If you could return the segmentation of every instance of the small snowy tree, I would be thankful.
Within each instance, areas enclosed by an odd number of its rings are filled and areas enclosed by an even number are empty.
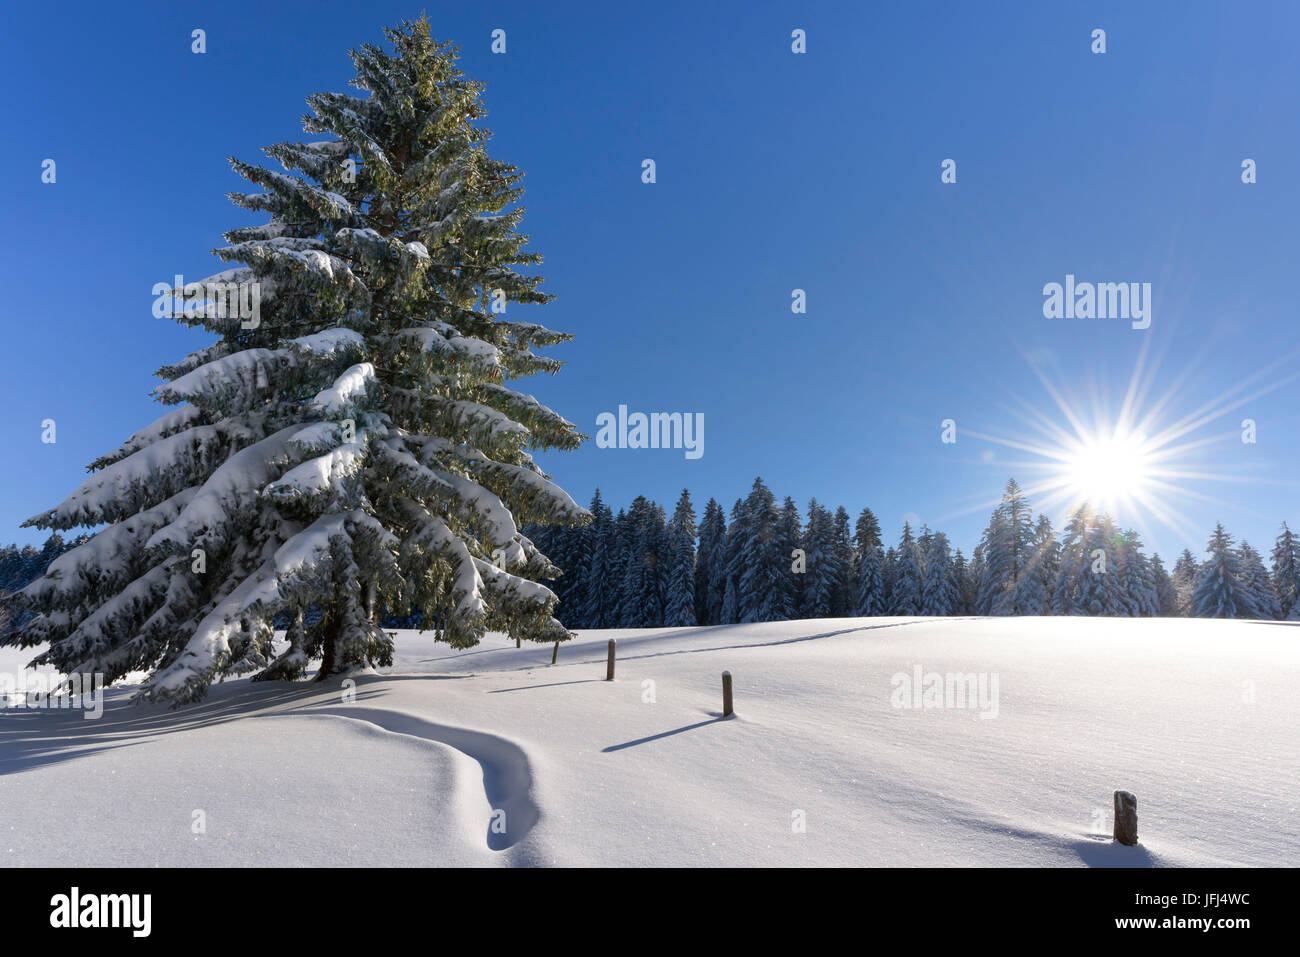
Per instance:
[[[15,638],[21,646],[50,645],[36,660],[70,674],[150,672],[142,696],[179,702],[199,698],[214,679],[261,669],[263,677],[294,677],[320,655],[320,677],[390,661],[390,640],[375,621],[376,606],[413,607],[453,646],[472,646],[489,628],[545,643],[570,637],[553,615],[556,595],[535,580],[557,572],[516,523],[581,524],[588,516],[532,462],[531,449],[574,449],[582,439],[571,422],[506,383],[561,365],[532,351],[571,338],[530,322],[507,320],[492,305],[545,303],[539,279],[516,270],[541,262],[520,232],[520,172],[487,156],[480,83],[466,79],[423,20],[386,31],[392,52],[368,44],[351,53],[361,97],[327,92],[309,97],[304,129],[330,139],[280,143],[265,150],[286,172],[232,160],[235,171],[265,191],[230,195],[242,209],[271,214],[267,224],[230,230],[216,256],[237,266],[211,279],[260,294],[257,321],[183,288],[176,319],[218,334],[218,342],[163,370],[157,398],[174,409],[89,466],[95,473],[63,503],[26,523],[52,529],[105,525],[90,541],[62,556],[20,598],[40,615]],[[271,662],[272,616],[290,617],[288,651]]]

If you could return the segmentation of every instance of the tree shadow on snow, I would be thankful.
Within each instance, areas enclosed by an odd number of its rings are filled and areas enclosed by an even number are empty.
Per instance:
[[[88,712],[78,709],[11,707],[0,710],[0,776],[146,742],[163,735],[217,726],[244,718],[277,714],[312,713],[310,708],[297,712],[297,706],[339,702],[342,690],[339,678],[327,681],[259,682],[240,680],[213,685],[204,701],[174,709],[162,704],[138,703],[130,706],[127,700],[136,689],[120,687],[105,690],[101,718],[87,719]],[[369,681],[389,680],[389,676],[359,675],[351,692],[354,701],[361,702],[383,697],[383,690],[366,688]]]

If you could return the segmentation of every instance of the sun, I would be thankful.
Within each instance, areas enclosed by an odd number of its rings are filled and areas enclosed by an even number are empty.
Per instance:
[[[1107,437],[1079,442],[1063,463],[1062,476],[1074,499],[1106,511],[1116,510],[1119,506],[1144,497],[1151,475],[1151,458],[1145,447],[1145,437],[1139,432],[1115,433]]]
[[[1218,388],[1209,398],[1185,409],[1179,407],[1195,380],[1192,366],[1182,367],[1167,384],[1157,389],[1157,361],[1149,361],[1150,340],[1143,344],[1126,387],[1113,390],[1091,369],[1082,378],[1088,390],[1080,394],[1072,379],[1049,376],[1030,355],[1025,358],[1053,403],[1015,398],[1012,412],[1022,425],[1014,434],[993,435],[967,428],[964,435],[1026,454],[1021,458],[1003,457],[986,448],[980,452],[980,463],[1020,479],[1023,494],[1036,499],[1040,513],[1054,513],[1058,527],[1084,506],[1140,533],[1149,542],[1156,525],[1165,526],[1185,541],[1195,541],[1202,531],[1182,509],[1189,502],[1222,509],[1241,509],[1244,497],[1239,493],[1228,499],[1202,490],[1206,483],[1287,484],[1260,477],[1249,463],[1228,451],[1241,449],[1246,421],[1239,418],[1259,398],[1300,377],[1296,364],[1300,349],[1280,357],[1239,382]],[[999,500],[980,497],[977,504],[955,514],[987,509]]]

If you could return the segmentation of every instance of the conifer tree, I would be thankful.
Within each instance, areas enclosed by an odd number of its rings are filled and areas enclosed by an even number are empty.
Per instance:
[[[1279,618],[1283,620],[1300,620],[1300,540],[1283,521],[1282,530],[1276,540],[1272,555],[1272,569],[1274,590],[1279,602]]]
[[[834,544],[833,520],[830,514],[814,497],[808,503],[808,517],[803,536],[802,547],[806,554],[807,571],[804,577],[802,596],[802,614],[808,618],[826,618],[832,615],[834,594],[840,571]]]
[[[781,620],[790,620],[802,617],[808,617],[803,611],[803,576],[792,571],[793,552],[799,545],[802,535],[798,510],[793,498],[787,496],[783,503],[777,525],[777,538],[781,554],[785,556],[781,574],[789,576],[789,583],[784,591],[785,604],[781,609]]]
[[[624,619],[626,607],[624,600],[623,586],[626,576],[628,561],[631,550],[630,543],[631,534],[629,517],[626,509],[620,508],[614,520],[611,532],[612,545],[610,567],[610,575],[613,582],[613,587],[608,599],[611,608],[612,628],[630,627]]]
[[[779,513],[773,495],[760,478],[756,478],[750,493],[744,503],[745,528],[737,585],[740,619],[742,623],[780,620],[790,606],[791,580],[789,569],[788,548],[778,541],[777,529]]]
[[[926,552],[921,593],[921,607],[920,614],[930,616],[947,616],[955,614],[959,601],[959,594],[954,582],[951,551],[947,536],[942,531],[929,533]]]
[[[695,543],[696,533],[694,508],[688,490],[683,489],[668,527],[667,585],[665,593],[664,624],[671,627],[695,625],[697,621],[695,614]]]
[[[1185,548],[1177,560],[1171,577],[1177,604],[1177,615],[1183,617],[1196,617],[1193,595],[1200,578],[1199,564],[1189,549]]]
[[[979,586],[982,580],[985,566],[983,555],[983,545],[977,544],[972,553],[971,559],[967,566],[963,591],[964,614],[980,615],[987,613],[979,610]]]
[[[1156,617],[1160,611],[1157,587],[1150,561],[1142,552],[1143,545],[1136,531],[1128,529],[1119,536],[1117,551],[1122,608],[1125,615],[1131,617]]]
[[[897,565],[893,590],[891,595],[892,607],[891,614],[901,616],[913,616],[921,614],[921,591],[922,559],[919,552],[919,548],[912,534],[909,523],[905,522],[904,529],[897,552]]]
[[[859,574],[859,587],[855,612],[857,616],[868,617],[883,616],[888,613],[887,598],[883,582],[884,550],[879,544],[868,547],[862,558]]]
[[[832,593],[831,610],[832,617],[846,617],[852,614],[857,592],[857,572],[853,542],[851,535],[849,514],[843,506],[837,506],[832,519],[832,548],[836,558],[838,573],[835,579]]]
[[[856,521],[855,526],[854,543],[858,551],[859,559],[864,558],[869,550],[882,545],[881,530],[878,520],[870,508],[863,508]]]
[[[1198,583],[1192,597],[1196,617],[1213,618],[1248,619],[1260,617],[1258,608],[1243,579],[1239,554],[1233,546],[1232,538],[1219,522],[1207,545],[1208,555],[1200,570]]]
[[[882,584],[882,593],[884,597],[885,606],[891,613],[894,606],[894,595],[898,574],[898,556],[894,547],[890,546],[885,552],[881,570]]]
[[[858,616],[878,616],[886,614],[888,607],[885,600],[883,576],[884,555],[879,522],[870,508],[863,508],[855,522],[853,543],[856,551],[853,558],[854,576],[854,594],[851,614]]]
[[[1255,605],[1259,619],[1278,620],[1282,618],[1280,603],[1274,590],[1273,582],[1265,567],[1260,553],[1243,540],[1239,547],[1239,554],[1243,586],[1250,594]]]
[[[1049,615],[1060,564],[1060,549],[1048,515],[1040,515],[1034,527],[1032,538],[1032,548],[1022,577],[1017,586],[1015,604],[1021,615]]]
[[[664,623],[663,584],[659,558],[662,554],[662,542],[665,537],[662,508],[639,494],[632,502],[627,512],[627,550],[621,591],[622,609],[620,616],[621,627],[632,628],[658,627]]]
[[[1022,609],[1025,594],[1021,583],[1034,551],[1034,536],[1031,510],[1018,483],[1010,478],[1005,489],[1001,504],[995,510],[982,540],[984,563],[978,603],[982,615],[1012,615],[1029,613]]]
[[[725,554],[725,573],[721,619],[721,623],[737,623],[741,621],[741,601],[739,593],[739,584],[744,558],[744,542],[748,535],[747,520],[743,500],[737,499],[730,512],[730,519],[727,530]]]
[[[968,592],[968,582],[969,570],[968,563],[961,549],[959,547],[955,552],[952,567],[952,576],[956,597],[952,615],[969,615],[971,611],[970,599]]]
[[[1173,580],[1165,568],[1163,561],[1158,554],[1153,554],[1151,561],[1152,578],[1156,593],[1157,612],[1159,617],[1176,617],[1180,614],[1178,598]]]
[[[697,621],[701,624],[714,625],[721,621],[721,611],[725,586],[725,569],[726,523],[724,511],[716,499],[710,498],[706,505],[700,527],[695,580]]]
[[[619,611],[618,603],[620,579],[617,568],[614,518],[611,510],[602,499],[597,487],[588,510],[593,516],[591,523],[584,529],[590,542],[587,560],[584,566],[587,579],[582,617],[585,627],[595,629],[615,628]]]
[[[541,262],[520,232],[521,172],[487,155],[480,84],[463,76],[449,47],[431,40],[426,20],[385,31],[392,52],[367,44],[351,53],[361,97],[327,92],[309,97],[305,131],[330,139],[279,143],[264,150],[287,171],[231,160],[234,170],[264,191],[230,195],[237,207],[271,214],[267,224],[230,230],[216,256],[235,266],[210,281],[236,285],[258,303],[258,316],[232,315],[202,286],[174,291],[183,302],[174,318],[219,335],[216,343],[160,371],[159,400],[176,408],[91,465],[94,474],[62,504],[28,521],[39,528],[106,527],[23,593],[22,603],[41,614],[17,636],[20,645],[50,644],[37,661],[69,674],[150,672],[142,696],[179,702],[198,698],[215,679],[262,669],[261,677],[294,677],[319,655],[321,677],[391,661],[391,641],[375,621],[378,605],[415,608],[455,647],[473,645],[489,628],[545,643],[569,637],[553,614],[557,596],[535,580],[558,570],[519,529],[519,523],[578,525],[589,517],[533,463],[532,450],[576,447],[582,439],[571,422],[507,384],[558,367],[561,363],[532,351],[570,338],[533,323],[505,318],[502,308],[547,302],[538,277],[517,271]],[[301,624],[309,607],[321,612],[314,624],[291,627],[287,652],[271,662],[272,617],[282,612]]]

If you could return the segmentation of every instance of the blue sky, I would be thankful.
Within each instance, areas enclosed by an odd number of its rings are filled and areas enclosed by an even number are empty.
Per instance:
[[[1214,521],[1266,547],[1283,519],[1299,523],[1295,254],[1300,205],[1299,61],[1292,52],[1300,8],[1290,3],[547,4],[229,3],[215,4],[41,4],[12,9],[0,49],[13,96],[0,168],[8,185],[0,242],[7,299],[4,427],[0,428],[0,540],[41,541],[46,533],[16,526],[74,490],[87,464],[163,412],[150,398],[154,370],[211,340],[151,314],[153,283],[216,273],[221,231],[253,221],[224,197],[242,186],[225,157],[257,160],[262,145],[299,138],[306,94],[348,88],[348,47],[381,39],[381,26],[428,11],[436,34],[461,46],[463,70],[485,82],[494,154],[526,171],[525,224],[555,299],[536,318],[577,338],[553,351],[568,367],[528,388],[594,436],[601,411],[703,412],[706,454],[690,461],[678,450],[596,449],[541,456],[541,463],[581,502],[598,486],[616,507],[642,492],[671,507],[682,487],[729,507],[760,474],[778,496],[875,510],[892,542],[905,515],[941,528],[969,552],[1009,474],[1028,486],[1042,477],[1020,464],[1036,456],[976,436],[1038,442],[1016,410],[1068,424],[1034,367],[1090,422],[1095,404],[1115,412],[1145,347],[1153,398],[1174,390],[1153,430],[1203,406],[1218,413],[1229,389],[1248,401],[1198,425],[1172,446],[1207,440],[1167,465],[1178,475],[1121,518],[1168,558],[1187,544],[1199,552]],[[1126,321],[1044,319],[1042,287],[1070,273],[1083,281],[1152,283],[1152,328],[1135,332]],[[791,314],[792,289],[807,290],[808,314]],[[507,54],[490,53],[492,29],[506,29]],[[207,30],[207,53],[189,52],[193,28]],[[792,29],[807,31],[807,54],[790,52]],[[41,420],[57,421],[57,443],[41,444]],[[1092,29],[1106,30],[1107,53],[1090,53]],[[1241,183],[1241,161],[1257,161],[1258,183]],[[57,183],[40,182],[43,159],[57,160]],[[642,159],[657,161],[657,183],[641,183]],[[957,183],[940,183],[940,163],[956,160]],[[1255,444],[1239,441],[1244,417],[1258,423]],[[945,418],[957,420],[958,442],[939,441]],[[1168,524],[1154,514],[1172,506],[1182,519]]]

